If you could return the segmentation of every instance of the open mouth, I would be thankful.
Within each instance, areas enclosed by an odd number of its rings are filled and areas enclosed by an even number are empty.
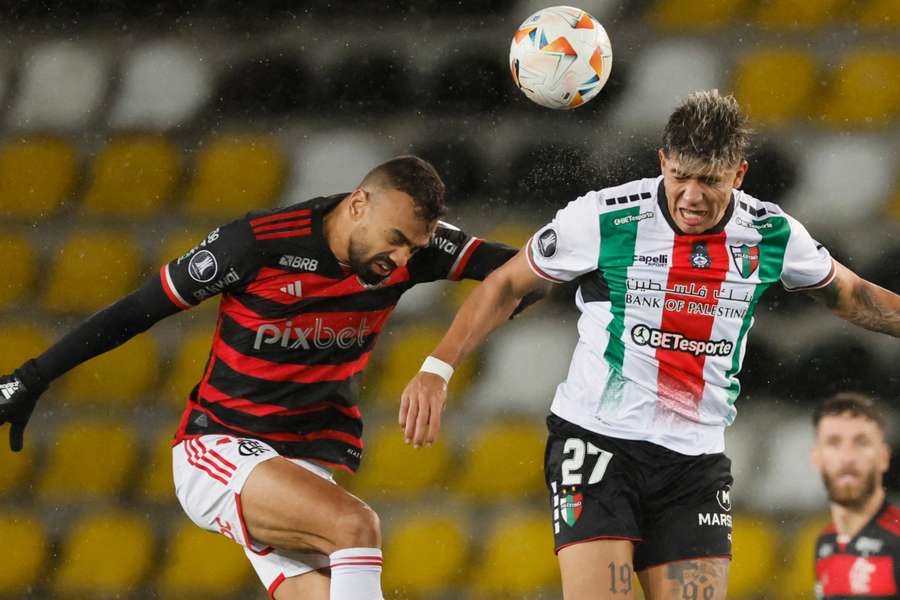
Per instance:
[[[700,225],[707,218],[708,212],[707,210],[696,210],[681,208],[680,207],[679,212],[683,221],[689,225],[692,226]]]

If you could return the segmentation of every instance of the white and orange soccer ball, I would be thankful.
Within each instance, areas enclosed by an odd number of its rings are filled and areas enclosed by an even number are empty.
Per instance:
[[[530,100],[551,109],[570,109],[580,106],[596,96],[608,80],[612,65],[612,49],[608,35],[600,23],[585,11],[567,6],[555,6],[540,10],[524,21],[513,37],[510,49],[510,66],[514,82]]]

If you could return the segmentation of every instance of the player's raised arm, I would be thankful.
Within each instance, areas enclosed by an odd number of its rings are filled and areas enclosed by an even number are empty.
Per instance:
[[[255,255],[252,251],[253,238],[248,225],[242,221],[236,221],[215,230],[186,254],[165,265],[138,289],[83,321],[39,356],[29,360],[11,374],[0,376],[0,425],[10,423],[10,446],[13,451],[22,450],[24,430],[39,397],[53,380],[86,361],[114,349],[166,317],[189,308],[210,297],[243,283],[246,275],[255,269]]]
[[[469,296],[458,311],[450,328],[436,348],[426,360],[426,367],[435,371],[420,371],[409,383],[402,394],[399,418],[407,442],[411,442],[417,447],[424,443],[429,445],[436,440],[440,427],[440,418],[446,396],[447,382],[453,369],[495,329],[506,322],[525,297],[538,293],[548,284],[530,270],[524,249],[487,277]],[[442,368],[445,372],[437,374]]]
[[[813,297],[819,299],[838,316],[850,322],[870,330],[888,334],[900,338],[900,296],[890,291],[864,279],[845,266],[835,261],[835,276],[828,285],[810,292]]]

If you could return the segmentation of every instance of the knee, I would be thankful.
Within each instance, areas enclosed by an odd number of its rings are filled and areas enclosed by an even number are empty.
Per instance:
[[[380,520],[376,512],[367,505],[361,502],[354,502],[342,510],[335,523],[335,532],[332,551],[344,548],[360,547],[381,548],[381,539]]]

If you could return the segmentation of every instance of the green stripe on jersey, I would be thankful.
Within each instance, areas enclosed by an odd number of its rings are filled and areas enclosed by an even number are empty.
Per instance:
[[[633,265],[638,223],[640,221],[624,218],[636,216],[639,212],[639,205],[630,208],[600,215],[600,244],[598,266],[608,286],[612,318],[607,328],[609,337],[604,357],[608,364],[616,370],[621,371],[624,359],[625,345],[621,338],[624,331],[624,322],[627,273],[627,268]]]
[[[758,230],[762,236],[759,245],[759,275],[760,283],[756,285],[752,298],[737,338],[731,367],[725,375],[729,378],[734,377],[739,371],[742,363],[741,348],[744,338],[750,327],[757,303],[768,287],[780,280],[785,252],[790,235],[790,225],[787,218],[779,216],[762,221],[757,221],[753,223],[772,223],[773,227]],[[729,405],[733,405],[740,392],[740,383],[736,378],[728,388],[728,399]]]

